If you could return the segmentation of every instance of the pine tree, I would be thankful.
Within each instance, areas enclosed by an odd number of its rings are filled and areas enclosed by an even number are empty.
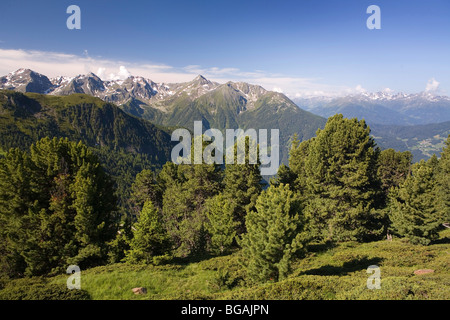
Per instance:
[[[153,171],[148,169],[143,170],[137,174],[134,182],[131,187],[131,201],[135,212],[140,212],[142,209],[145,202],[149,200],[158,208],[162,208],[162,195],[163,191],[162,189],[163,185],[157,181],[158,179]]]
[[[426,162],[422,160],[418,163],[414,164],[412,168],[412,173],[399,187],[392,190],[390,196],[390,218],[394,232],[401,236],[408,238],[411,242],[426,245],[438,238],[438,231],[443,220],[443,215],[439,205],[438,189],[435,178],[437,170],[437,159],[435,157]]]
[[[244,234],[241,242],[245,259],[244,263],[249,277],[256,282],[263,282],[271,280],[277,281],[286,277],[290,270],[290,264],[295,255],[300,253],[304,247],[305,236],[303,232],[304,230],[304,219],[300,209],[299,201],[295,198],[294,193],[290,190],[288,185],[281,184],[278,186],[271,186],[258,197],[255,211],[251,211],[247,216],[247,233]]]
[[[236,228],[239,223],[233,220],[233,209],[232,205],[228,200],[228,199],[221,194],[219,194],[208,200],[206,204],[206,215],[207,217],[206,228],[210,235],[211,239],[211,247],[213,252],[217,254],[224,254],[230,249],[236,235]]]
[[[299,187],[296,182],[299,176],[305,176],[297,169],[302,169],[296,164],[304,158],[302,152],[297,152],[300,146],[300,142],[298,139],[298,135],[294,134],[291,141],[289,152],[289,167],[283,163],[279,166],[276,177],[270,180],[271,185],[277,186],[281,184],[289,184],[292,191],[293,190],[298,191]]]
[[[23,276],[27,268],[27,264],[22,254],[28,247],[26,242],[26,238],[29,233],[30,219],[28,215],[30,209],[34,208],[36,194],[33,189],[33,174],[34,166],[28,154],[18,149],[11,149],[0,162],[0,251],[1,270],[6,276],[13,277],[18,277]],[[37,228],[36,223],[32,228]]]
[[[381,181],[381,187],[386,197],[392,187],[398,187],[401,183],[405,181],[407,177],[410,173],[412,164],[412,156],[411,152],[407,151],[403,152],[398,152],[393,149],[388,149],[380,152],[380,156],[378,160],[378,175]]]
[[[310,144],[314,141],[314,138],[300,142],[295,134],[292,143],[291,148],[289,154],[289,167],[294,179],[293,183],[290,185],[292,190],[299,193],[299,195],[304,196],[306,191],[306,170],[305,165],[308,157]]]
[[[2,263],[7,266],[16,265],[17,269],[10,275],[14,276],[26,274],[31,275],[38,275],[65,269],[70,264],[76,264],[83,268],[106,261],[107,249],[106,243],[114,237],[116,229],[116,199],[112,181],[103,171],[97,158],[83,144],[71,142],[66,139],[53,139],[45,138],[30,146],[30,153],[12,149],[0,163],[0,219],[3,225],[0,234],[3,245],[2,250],[6,257]]]
[[[256,163],[250,163],[250,148],[254,146],[255,141],[250,141],[250,137],[245,137],[245,161],[241,164],[237,163],[237,141],[234,147],[234,155],[235,159],[234,163],[230,163],[227,161],[224,172],[224,181],[223,179],[224,188],[223,195],[231,203],[234,219],[238,222],[237,227],[237,232],[239,235],[245,233],[246,229],[245,224],[245,218],[248,212],[255,209],[256,200],[261,192],[263,186],[262,177],[260,171],[260,164],[258,151],[256,151],[257,155],[257,159]]]
[[[377,162],[379,151],[370,135],[370,130],[363,120],[351,119],[346,119],[340,114],[329,118],[324,129],[318,129],[316,138],[310,141],[307,150],[307,156],[304,162],[307,201],[305,209],[310,222],[309,226],[311,235],[320,240],[342,241],[351,240],[365,241],[380,238],[384,230],[384,218],[377,209],[381,206],[380,182],[377,176]]]
[[[163,226],[161,219],[157,210],[153,205],[151,201],[146,201],[141,212],[137,222],[134,226],[133,235],[130,245],[130,250],[127,252],[125,260],[132,263],[137,263],[142,262],[148,264],[153,264],[158,256],[168,255],[170,246],[170,241],[166,231]]]
[[[440,209],[442,213],[443,217],[443,223],[450,223],[450,161],[450,135],[449,135],[446,142],[446,146],[443,150],[439,163],[438,171],[437,176],[438,190],[438,194],[440,202]]]
[[[222,190],[222,172],[219,164],[214,163],[210,164],[176,164],[165,165],[163,169],[158,176],[159,181],[163,184],[162,210],[163,220],[175,248],[175,255],[185,257],[191,255],[203,254],[206,250],[207,242],[207,233],[205,225],[207,218],[205,212],[205,202],[217,194]],[[203,150],[209,144],[203,142]],[[194,156],[192,151],[191,158]]]
[[[130,244],[133,238],[132,225],[132,218],[126,215],[120,223],[117,232],[116,237],[108,243],[109,250],[108,251],[108,263],[116,263],[124,261],[126,256],[126,252],[130,250]]]

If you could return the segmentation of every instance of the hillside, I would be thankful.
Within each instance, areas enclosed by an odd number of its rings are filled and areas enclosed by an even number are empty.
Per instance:
[[[166,265],[156,266],[117,264],[82,270],[82,290],[71,295],[68,299],[121,300],[196,299],[233,300],[269,300],[273,299],[292,300],[378,300],[428,300],[450,300],[450,271],[448,261],[448,254],[450,235],[447,229],[441,233],[441,240],[429,246],[416,246],[397,239],[390,241],[385,240],[362,244],[354,242],[344,242],[333,247],[322,245],[311,245],[306,256],[295,261],[292,274],[286,279],[279,282],[260,285],[246,286],[246,276],[239,264],[239,251],[230,255],[202,260],[201,262],[183,261]],[[0,298],[5,299],[36,298],[45,296],[50,299],[56,287],[64,288],[68,275],[61,275],[43,280],[12,280],[0,292]],[[380,267],[381,289],[369,290],[366,285],[369,274],[365,271],[371,264]],[[136,287],[144,287],[148,290],[146,295],[135,295],[131,289]],[[413,274],[416,269],[434,269],[432,274],[418,275]],[[53,298],[60,299],[68,289],[61,289],[61,293]]]
[[[45,136],[67,137],[71,140],[81,140],[89,146],[105,146],[124,149],[132,153],[144,153],[156,160],[164,162],[169,159],[170,143],[170,136],[168,132],[146,121],[130,116],[112,104],[106,103],[99,99],[84,95],[77,94],[66,97],[55,97],[30,93],[24,94],[0,90],[0,117],[2,137],[0,144],[3,150],[13,147],[26,147],[33,142]]]
[[[46,136],[53,137],[66,137],[73,141],[81,141],[94,150],[104,164],[106,171],[114,177],[118,185],[118,193],[122,203],[126,201],[129,191],[128,189],[134,179],[135,175],[145,168],[154,169],[159,168],[170,159],[170,153],[173,144],[168,130],[156,126],[147,121],[129,115],[113,104],[107,103],[98,98],[82,94],[74,94],[70,96],[60,97],[31,93],[22,93],[4,90],[0,90],[0,155],[4,153],[11,148],[27,149],[31,144]]]
[[[370,126],[372,135],[374,136],[379,146],[383,149],[393,148],[398,151],[411,151],[415,162],[428,158],[435,154],[439,156],[445,144],[445,141],[450,133],[450,121],[440,123],[423,125],[407,126],[385,125],[374,124]]]

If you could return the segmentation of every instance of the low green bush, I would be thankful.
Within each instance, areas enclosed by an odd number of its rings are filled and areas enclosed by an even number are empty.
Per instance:
[[[40,277],[34,277],[32,278],[25,278],[8,281],[0,292],[0,300],[90,300],[90,295],[86,290],[68,289],[66,285],[50,283],[47,279]]]

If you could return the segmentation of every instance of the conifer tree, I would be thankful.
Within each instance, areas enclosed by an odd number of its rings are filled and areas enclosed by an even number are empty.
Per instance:
[[[142,262],[148,264],[154,263],[154,258],[168,254],[170,249],[170,241],[166,231],[163,226],[161,219],[157,210],[153,205],[151,201],[147,200],[144,205],[137,222],[134,226],[133,234],[133,238],[130,243],[130,249],[126,255],[125,260],[132,263],[137,263]]]
[[[270,180],[271,185],[277,186],[282,183],[283,184],[289,184],[291,189],[297,191],[296,180],[300,174],[291,168],[291,166],[294,167],[292,160],[296,161],[300,160],[299,154],[294,154],[299,147],[300,143],[298,139],[298,135],[294,134],[291,141],[289,153],[289,167],[283,163],[279,166],[276,177]]]
[[[258,151],[258,146],[256,146],[254,141],[251,141],[249,137],[245,137],[245,160],[243,164],[237,163],[238,154],[237,156],[238,143],[236,142],[234,146],[234,155],[235,159],[234,163],[230,163],[227,161],[224,172],[224,178],[223,182],[224,186],[223,195],[231,203],[234,219],[238,222],[237,227],[237,233],[241,234],[246,231],[245,222],[245,217],[250,210],[254,210],[257,199],[262,190],[263,185],[262,178],[260,171],[260,163]],[[256,148],[257,159],[256,163],[250,163],[250,148]]]
[[[220,254],[226,253],[230,249],[236,235],[236,228],[239,223],[233,220],[233,208],[231,202],[222,194],[218,194],[206,202],[206,211],[207,219],[206,226],[211,238],[211,246],[213,253]]]
[[[119,223],[119,227],[117,231],[116,237],[108,243],[109,248],[108,253],[108,263],[115,263],[122,262],[126,256],[126,252],[130,251],[130,244],[133,238],[132,225],[132,216],[125,216],[121,222]]]
[[[294,136],[289,154],[289,168],[293,175],[293,182],[291,185],[290,183],[291,189],[299,193],[299,195],[304,196],[306,191],[306,170],[305,165],[308,157],[310,144],[314,141],[314,138],[300,142],[295,134]]]
[[[412,174],[398,188],[392,189],[390,196],[390,218],[394,232],[401,236],[408,238],[413,243],[426,245],[438,238],[438,232],[440,224],[444,222],[443,212],[440,206],[438,194],[439,191],[436,183],[437,159],[435,156],[426,162],[422,160],[418,163],[414,164],[412,168]]]
[[[245,264],[248,275],[251,279],[257,282],[263,282],[271,280],[277,281],[286,277],[290,270],[290,264],[295,255],[300,253],[304,247],[305,242],[304,225],[304,219],[300,209],[299,201],[295,198],[294,193],[290,190],[288,185],[281,184],[278,186],[271,186],[258,197],[256,205],[256,210],[250,212],[247,216],[247,233],[243,235],[241,243],[245,260]]]
[[[13,275],[38,275],[64,269],[71,264],[76,264],[83,268],[105,262],[108,248],[107,243],[114,237],[117,225],[116,198],[114,194],[113,182],[103,171],[97,158],[83,144],[71,142],[66,139],[53,139],[45,138],[30,146],[30,153],[12,149],[0,163],[0,219],[2,223],[1,234],[4,252],[9,260],[5,265],[20,265]]]
[[[351,119],[346,119],[340,114],[329,118],[323,130],[319,129],[316,137],[310,141],[307,150],[307,156],[304,162],[304,167],[306,178],[306,191],[307,203],[305,209],[308,216],[310,232],[315,238],[323,240],[340,241],[350,240],[365,241],[380,238],[384,231],[384,218],[377,209],[381,206],[380,182],[377,176],[377,162],[379,151],[370,135],[370,129],[363,120]]]
[[[158,183],[158,178],[153,171],[148,169],[144,169],[139,173],[137,174],[134,182],[131,187],[131,200],[133,207],[136,212],[140,212],[142,209],[145,202],[149,200],[158,208],[162,208],[162,199],[163,187],[162,183]]]
[[[183,257],[191,255],[200,254],[205,252],[207,243],[207,233],[205,225],[207,219],[204,210],[206,200],[218,194],[222,189],[222,172],[219,164],[214,163],[210,164],[205,163],[195,164],[192,160],[192,164],[166,165],[157,177],[164,183],[163,204],[162,214],[164,223],[170,236],[175,249],[175,254]],[[203,142],[203,149],[208,144]],[[191,158],[193,159],[194,150],[192,150]]]
[[[443,223],[450,223],[450,135],[449,135],[446,142],[446,146],[441,154],[441,158],[440,158],[437,176],[438,190],[438,194],[440,201],[440,210],[442,211],[443,219]]]
[[[410,173],[412,164],[412,155],[410,151],[400,152],[396,151],[393,149],[388,149],[380,152],[380,156],[378,160],[378,175],[381,181],[381,187],[386,197],[387,197],[389,190],[393,187],[398,187],[401,183],[405,181],[407,177]]]

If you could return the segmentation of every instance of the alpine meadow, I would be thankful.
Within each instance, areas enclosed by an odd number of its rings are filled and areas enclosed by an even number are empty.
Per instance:
[[[69,6],[53,0],[44,5],[24,0],[0,5],[0,18],[17,36],[0,30],[0,300],[180,300],[166,316],[213,315],[277,316],[271,304],[261,300],[450,300],[450,79],[448,75],[449,3],[433,0],[429,4],[381,1],[370,6],[353,0],[345,3],[326,1],[219,1],[207,4],[200,1],[165,3],[106,3],[108,19],[94,14],[106,10],[98,3],[81,0]],[[424,30],[416,26],[406,30],[410,16],[420,20]],[[42,13],[42,22],[30,23],[34,12]],[[23,5],[23,26],[14,20]],[[222,305],[201,304],[204,300],[228,302]]]

